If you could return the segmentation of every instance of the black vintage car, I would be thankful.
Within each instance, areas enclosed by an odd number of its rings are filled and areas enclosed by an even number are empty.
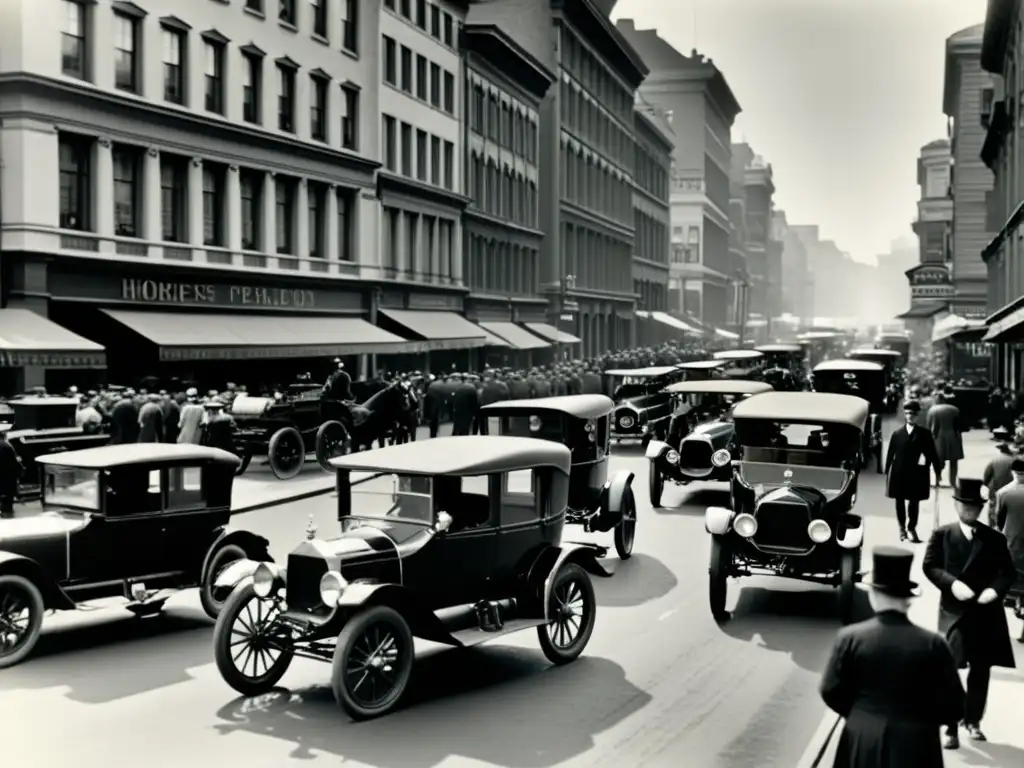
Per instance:
[[[234,588],[214,629],[214,658],[225,683],[246,696],[269,692],[278,682],[296,656],[331,662],[331,687],[338,702],[354,720],[375,717],[393,710],[406,690],[414,664],[414,637],[465,648],[514,632],[535,627],[542,651],[555,664],[570,663],[582,653],[594,629],[597,603],[589,574],[608,575],[590,547],[562,543],[572,459],[569,448],[551,441],[497,436],[461,436],[402,444],[336,458],[339,535],[321,539],[311,523],[306,539],[290,553],[286,566],[242,560],[222,574],[217,583]]]
[[[682,486],[694,481],[729,481],[732,476],[731,464],[736,454],[731,410],[736,403],[747,397],[772,391],[772,386],[762,382],[728,379],[705,381],[683,382],[672,385],[665,390],[673,397],[674,415],[667,442],[653,441],[647,446],[646,455],[649,461],[649,494],[652,507],[660,507],[666,480]]]
[[[713,359],[724,364],[721,372],[726,378],[743,379],[759,378],[765,367],[765,357],[763,353],[752,349],[735,349],[719,351],[713,354]]]
[[[719,620],[729,617],[726,611],[727,586],[729,577],[772,575],[839,587],[839,611],[844,622],[851,620],[854,586],[859,577],[864,530],[862,517],[854,512],[864,433],[868,419],[868,405],[862,398],[845,395],[807,392],[791,393],[770,393],[744,400],[732,411],[740,453],[731,485],[732,508],[713,506],[706,509],[705,524],[711,539],[709,574],[709,598],[711,613]]]
[[[633,369],[612,369],[604,372],[615,407],[611,425],[611,437],[617,441],[638,439],[645,448],[652,438],[663,439],[667,431],[670,414],[669,396],[662,391],[666,386],[684,379],[684,370],[676,365]]]
[[[561,443],[571,450],[572,462],[565,522],[571,525],[581,525],[586,532],[613,532],[614,546],[619,557],[624,560],[631,556],[635,537],[636,505],[632,489],[633,473],[624,469],[609,478],[608,465],[610,436],[609,421],[614,408],[614,402],[604,395],[572,395],[498,402],[484,407],[481,412],[484,417],[498,417],[500,434],[519,437],[529,437]],[[597,554],[605,556],[602,547]]]
[[[804,333],[797,337],[797,342],[805,349],[805,358],[809,366],[813,366],[822,361],[842,357],[847,345],[846,335],[838,331],[818,330],[813,330]]]
[[[851,395],[862,398],[868,403],[870,416],[864,434],[864,459],[874,458],[877,473],[883,473],[883,447],[882,422],[884,414],[888,412],[888,378],[885,369],[879,364],[865,360],[844,359],[820,362],[813,370],[815,392]]]
[[[900,354],[900,366],[905,368],[909,361],[912,342],[911,338],[905,333],[895,332],[884,332],[879,334],[876,339],[875,346],[880,349],[886,349],[895,351]]]
[[[682,381],[699,381],[725,378],[724,370],[728,367],[728,361],[710,359],[712,360],[698,360],[678,364],[675,367],[682,372]]]
[[[232,485],[238,457],[219,449],[189,444],[140,443],[108,446],[48,455],[37,459],[43,470],[42,513],[0,520],[0,668],[12,666],[28,656],[39,638],[45,611],[72,610],[86,602],[122,596],[129,610],[141,617],[158,614],[172,591],[199,586],[202,608],[213,618],[219,613],[225,593],[214,588],[214,578],[232,562],[269,560],[265,538],[229,527]]]
[[[860,347],[847,352],[846,357],[853,360],[861,360],[875,363],[885,368],[886,382],[886,413],[895,413],[904,394],[904,371],[902,367],[902,356],[900,352],[893,350],[868,347]]]
[[[754,350],[764,355],[764,368],[761,378],[778,391],[800,391],[807,388],[806,350],[804,346],[797,344],[774,343],[757,346]]]
[[[20,459],[24,469],[19,488],[19,494],[22,501],[38,499],[40,491],[40,471],[36,463],[36,458],[47,454],[95,447],[106,444],[109,440],[109,435],[98,431],[89,432],[76,425],[76,418],[79,402],[77,398],[53,396],[25,396],[10,400],[7,405],[11,412],[10,418],[13,422],[13,428],[7,435],[8,442],[13,446]]]

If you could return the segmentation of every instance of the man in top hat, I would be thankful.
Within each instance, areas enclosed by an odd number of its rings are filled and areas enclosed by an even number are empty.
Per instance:
[[[191,387],[185,391],[186,401],[180,410],[178,425],[178,431],[176,441],[183,444],[199,444],[201,440],[201,427],[204,417],[204,409],[200,402],[197,387]]]
[[[23,470],[21,462],[16,452],[7,439],[7,434],[13,427],[12,423],[0,423],[0,517],[6,518],[13,517],[13,504],[19,493],[19,483]]]
[[[935,528],[928,543],[923,562],[924,575],[941,591],[938,629],[948,640],[959,669],[968,668],[966,701],[962,722],[969,736],[978,742],[986,739],[979,725],[985,711],[991,668],[997,666],[1014,668],[1015,662],[1002,600],[1015,581],[1016,573],[1004,535],[978,521],[984,505],[981,479],[960,478],[953,494],[958,520]],[[959,748],[958,719],[951,718],[947,723],[944,746],[948,749]]]
[[[931,432],[915,423],[920,411],[920,405],[915,401],[908,401],[904,406],[904,425],[893,432],[890,437],[884,466],[887,496],[895,500],[901,542],[909,539],[915,543],[921,543],[915,528],[918,522],[920,501],[927,500],[930,494],[930,468],[934,467],[937,474],[941,468]]]
[[[873,568],[860,582],[869,589],[869,598],[876,615],[865,621],[843,628],[836,639],[820,685],[820,693],[827,706],[846,720],[834,762],[835,768],[941,768],[943,761],[939,733],[940,725],[960,718],[964,705],[964,693],[949,646],[940,635],[913,624],[907,616],[911,598],[921,593],[917,584],[910,579],[913,552],[890,545],[873,550]]]

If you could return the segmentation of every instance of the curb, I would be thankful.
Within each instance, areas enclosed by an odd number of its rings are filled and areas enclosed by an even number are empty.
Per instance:
[[[243,514],[312,498],[319,496],[326,495],[335,491],[333,483],[331,486],[295,493],[287,496],[277,497],[245,506],[232,509],[230,513],[232,517]]]

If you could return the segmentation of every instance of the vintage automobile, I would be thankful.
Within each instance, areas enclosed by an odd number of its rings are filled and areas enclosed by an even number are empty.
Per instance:
[[[39,638],[45,611],[74,610],[86,602],[123,596],[128,610],[141,617],[158,614],[172,591],[199,586],[202,607],[213,618],[218,614],[228,593],[214,587],[214,578],[234,561],[269,561],[266,539],[229,527],[232,486],[238,457],[219,449],[189,444],[142,443],[105,446],[38,457],[43,472],[42,513],[0,520],[0,668],[12,666],[28,657]]]
[[[109,435],[101,432],[88,432],[75,424],[79,402],[77,398],[53,396],[23,396],[8,401],[13,427],[7,436],[8,442],[13,446],[21,461],[24,470],[19,487],[19,498],[23,501],[38,499],[40,491],[40,471],[36,463],[37,458],[47,454],[94,447],[106,444],[110,440]]]
[[[882,426],[883,416],[889,410],[886,371],[880,364],[863,360],[844,359],[820,362],[813,370],[815,392],[819,392],[857,396],[868,402],[870,416],[864,434],[864,459],[874,458],[877,473],[883,473],[883,443]]]
[[[613,532],[614,547],[620,559],[626,560],[631,556],[635,537],[636,505],[631,485],[635,474],[623,469],[610,478],[608,471],[609,445],[609,420],[614,407],[613,401],[602,395],[570,395],[498,402],[481,408],[482,416],[499,418],[499,434],[520,437],[529,437],[561,443],[571,450],[572,460],[565,524],[583,526],[585,532]]]
[[[725,378],[723,371],[728,365],[728,361],[710,359],[712,360],[698,360],[677,364],[675,367],[682,372],[682,381],[700,381],[712,379],[720,379]]]
[[[799,391],[807,388],[806,365],[805,360],[806,350],[804,346],[797,344],[774,343],[754,347],[754,351],[764,354],[764,368],[761,378],[778,391]]]
[[[709,572],[709,599],[711,612],[717,620],[727,618],[726,605],[728,578],[754,575],[774,575],[838,587],[839,614],[844,622],[851,620],[854,587],[859,576],[864,530],[863,518],[854,512],[864,432],[869,416],[867,401],[850,395],[804,392],[772,392],[743,401],[732,411],[740,453],[731,485],[731,508],[715,506],[706,509],[705,526],[711,537]]]
[[[647,447],[646,456],[649,461],[649,494],[652,507],[660,507],[666,480],[682,486],[694,481],[729,481],[732,476],[731,464],[736,454],[731,409],[740,399],[772,391],[772,386],[762,382],[728,379],[705,381],[683,382],[672,385],[665,390],[673,397],[674,417],[667,442],[653,441]]]
[[[821,361],[841,357],[846,347],[847,341],[845,334],[837,330],[810,330],[797,337],[797,342],[804,348],[806,362],[812,367]]]
[[[895,413],[904,394],[904,375],[902,367],[902,354],[895,350],[866,347],[852,349],[845,356],[854,360],[862,360],[877,363],[885,369],[886,380],[886,400],[885,405],[887,413]]]
[[[619,442],[623,440],[639,440],[644,448],[654,436],[663,439],[667,430],[670,413],[669,397],[663,391],[666,386],[684,378],[684,370],[678,365],[633,369],[614,369],[604,371],[615,406],[611,427],[611,437]]]
[[[311,521],[305,540],[290,553],[286,566],[241,560],[220,575],[217,584],[234,588],[214,629],[214,660],[225,682],[244,695],[267,693],[278,683],[296,656],[331,662],[331,684],[336,700],[354,720],[377,717],[395,708],[407,688],[414,663],[414,637],[465,648],[521,630],[536,628],[542,652],[554,664],[570,663],[582,653],[594,629],[597,603],[589,574],[610,575],[597,560],[594,547],[562,543],[572,458],[569,449],[555,442],[502,436],[459,436],[396,445],[335,458],[340,535],[321,539]]]
[[[900,366],[905,367],[909,361],[912,341],[909,335],[903,332],[883,332],[878,335],[876,339],[875,346],[880,349],[887,349],[896,351],[900,353]]]
[[[714,352],[712,359],[725,363],[721,371],[724,376],[729,378],[746,379],[758,377],[765,366],[765,357],[763,353],[752,349],[735,349]]]

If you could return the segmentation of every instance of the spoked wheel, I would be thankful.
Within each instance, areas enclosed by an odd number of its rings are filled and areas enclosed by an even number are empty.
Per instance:
[[[664,476],[652,460],[649,467],[649,496],[652,507],[657,508],[661,507],[661,501],[665,483]]]
[[[268,458],[271,468],[275,476],[282,480],[291,479],[299,474],[305,461],[305,447],[301,434],[294,427],[283,427],[274,433],[269,442],[268,451]]]
[[[627,489],[622,498],[621,520],[614,530],[614,543],[617,554],[622,561],[631,558],[635,538],[636,520],[636,508],[635,499],[631,489]]]
[[[845,625],[851,623],[853,616],[853,602],[857,575],[860,565],[860,550],[849,550],[842,553],[840,564],[838,607],[841,622]]]
[[[384,715],[395,707],[406,690],[411,674],[414,661],[414,645],[410,628],[402,615],[388,606],[375,606],[362,611],[351,618],[340,633],[333,657],[332,670],[332,688],[338,704],[355,720],[363,720]]]
[[[729,615],[725,608],[727,596],[728,585],[727,581],[732,562],[732,557],[726,542],[720,536],[712,536],[709,564],[709,605],[712,615],[716,621],[720,622],[728,619]]]
[[[574,661],[583,652],[593,632],[596,616],[596,599],[591,579],[585,570],[574,562],[561,566],[552,585],[548,608],[550,623],[537,628],[539,643],[544,654],[552,663],[560,665]]]
[[[349,442],[349,433],[343,424],[337,421],[328,421],[321,425],[317,432],[315,446],[318,463],[327,472],[333,472],[330,460],[346,453]]]
[[[241,694],[251,696],[268,692],[280,681],[292,662],[293,654],[280,648],[289,642],[287,631],[281,631],[275,622],[282,609],[280,600],[273,598],[259,598],[251,584],[245,584],[235,589],[225,602],[214,629],[214,659],[224,681]]]
[[[41,628],[44,609],[44,601],[38,588],[29,580],[21,576],[12,574],[0,576],[0,669],[16,665],[22,661],[31,653],[41,634]]]

